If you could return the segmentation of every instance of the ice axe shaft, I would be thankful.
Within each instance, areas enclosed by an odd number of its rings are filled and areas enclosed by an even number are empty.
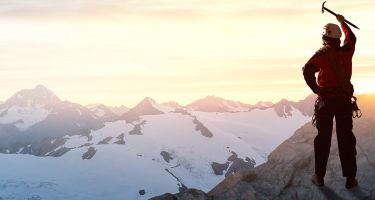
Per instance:
[[[337,14],[331,10],[327,8],[324,6],[326,2],[325,0],[322,5],[322,12],[323,14],[325,10],[326,11],[330,13],[335,16],[339,15]],[[359,29],[358,27],[349,21],[348,20],[344,20],[346,23],[354,27],[355,28]]]

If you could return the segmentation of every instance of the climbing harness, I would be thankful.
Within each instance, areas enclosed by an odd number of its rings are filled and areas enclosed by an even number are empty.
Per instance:
[[[352,96],[351,101],[353,114],[353,118],[360,118],[362,117],[362,113],[357,104],[357,98],[354,96]]]

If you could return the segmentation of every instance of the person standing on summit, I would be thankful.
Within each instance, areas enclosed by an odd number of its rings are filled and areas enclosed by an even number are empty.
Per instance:
[[[324,26],[322,38],[324,46],[313,55],[303,68],[304,79],[313,92],[319,96],[315,105],[315,117],[318,133],[314,140],[315,166],[315,175],[312,176],[312,183],[318,186],[324,186],[324,178],[326,171],[328,158],[330,151],[333,122],[334,116],[336,121],[336,128],[339,152],[343,175],[346,179],[346,188],[349,189],[356,187],[358,183],[356,179],[357,166],[356,161],[356,139],[352,131],[353,127],[353,122],[352,115],[354,102],[352,100],[354,90],[350,80],[352,75],[352,58],[355,50],[356,38],[353,32],[345,22],[343,15],[337,15],[336,18],[340,24],[345,36],[343,46],[340,46],[341,42],[340,39],[342,34],[339,26],[335,24],[330,23]],[[315,77],[315,73],[318,73],[318,78]]]

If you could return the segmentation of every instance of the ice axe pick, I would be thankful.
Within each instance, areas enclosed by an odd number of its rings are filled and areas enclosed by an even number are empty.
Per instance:
[[[326,2],[325,0],[322,5],[322,9],[321,10],[323,14],[325,10],[326,11],[330,13],[335,16],[337,16],[337,14],[331,10],[327,8],[324,6]],[[354,27],[355,28],[359,29],[357,26],[350,22],[346,20],[344,20],[346,23]]]

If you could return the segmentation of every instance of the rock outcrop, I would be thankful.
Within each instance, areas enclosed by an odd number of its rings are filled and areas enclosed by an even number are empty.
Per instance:
[[[232,154],[229,158],[228,156],[227,162],[220,164],[222,163],[213,162],[211,165],[211,166],[213,170],[216,175],[223,175],[225,170],[225,177],[227,177],[239,171],[246,169],[253,169],[255,165],[256,164],[254,160],[247,157],[246,156],[245,160],[241,158],[238,158],[238,156],[235,152],[231,152]]]
[[[202,191],[194,189],[189,189],[189,190],[176,194],[172,194],[168,193],[158,197],[151,198],[150,200],[177,200],[181,199],[186,200],[209,200],[213,199],[211,198],[206,194]]]
[[[202,135],[209,138],[213,137],[213,135],[211,131],[201,122],[200,122],[195,116],[193,122],[196,126],[195,130],[200,131]]]
[[[97,150],[93,147],[89,147],[87,151],[88,152],[86,152],[82,155],[82,159],[85,160],[89,160],[94,157],[94,154],[95,156]]]

